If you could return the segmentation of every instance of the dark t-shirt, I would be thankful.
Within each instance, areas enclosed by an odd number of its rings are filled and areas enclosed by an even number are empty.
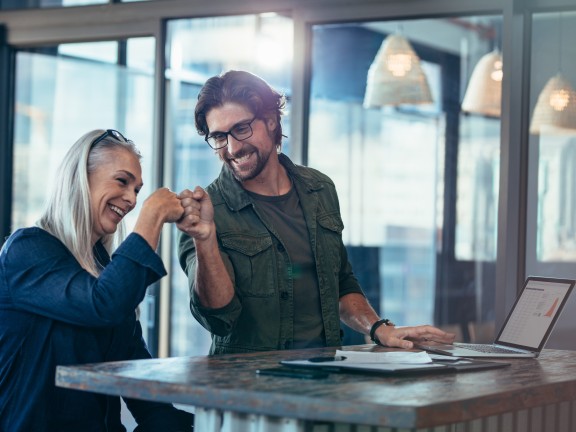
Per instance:
[[[249,192],[254,199],[257,210],[266,221],[275,229],[281,242],[285,247],[291,262],[293,285],[294,311],[294,348],[303,348],[325,346],[319,291],[316,274],[314,257],[311,247],[306,223],[296,190],[293,186],[287,194],[280,196],[265,196]]]

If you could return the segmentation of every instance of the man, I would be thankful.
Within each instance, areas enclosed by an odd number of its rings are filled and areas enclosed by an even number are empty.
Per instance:
[[[186,213],[177,226],[183,231],[179,243],[180,264],[188,275],[190,284],[190,303],[192,314],[212,335],[211,354],[216,354],[341,345],[340,320],[357,331],[370,335],[375,342],[390,346],[409,348],[413,346],[409,339],[431,339],[451,342],[455,336],[430,326],[396,328],[389,320],[381,320],[367,301],[349,263],[341,235],[343,228],[335,186],[329,177],[311,168],[297,166],[280,152],[282,136],[281,116],[285,98],[258,77],[245,71],[230,71],[222,75],[210,78],[201,89],[195,111],[196,128],[224,163],[220,175],[205,191],[199,187],[179,194]]]

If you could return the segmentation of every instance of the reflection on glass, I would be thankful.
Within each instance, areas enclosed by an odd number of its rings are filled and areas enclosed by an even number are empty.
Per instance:
[[[57,46],[58,54],[63,57],[70,57],[78,60],[81,59],[93,60],[104,63],[116,64],[118,61],[118,42],[112,41],[107,42],[87,43],[70,43]]]
[[[194,127],[194,108],[199,90],[208,78],[231,69],[247,70],[260,76],[289,97],[291,93],[292,33],[292,19],[274,14],[259,14],[242,16],[177,20],[168,23],[168,41],[166,53],[167,68],[165,72],[167,101],[167,113],[166,148],[171,150],[173,179],[171,186],[173,190],[193,189],[196,185],[207,187],[218,175],[222,164]],[[188,281],[174,253],[171,263],[170,355],[207,355],[210,344],[210,334],[192,317],[189,307]],[[283,130],[290,131],[289,103],[283,121]],[[290,138],[284,139],[283,152],[290,155]],[[177,241],[177,229],[173,228],[172,237],[175,252]]]
[[[481,57],[499,45],[497,27],[501,21],[501,17],[461,17],[457,18],[393,22],[389,21],[322,25],[313,26],[313,54],[309,136],[309,165],[328,174],[336,182],[345,226],[344,237],[355,271],[371,301],[380,314],[400,324],[433,323],[457,332],[460,339],[472,339],[480,322],[493,320],[494,310],[493,297],[499,158],[500,119],[461,113],[460,104],[474,66]],[[384,38],[400,29],[420,58],[433,95],[433,104],[385,106],[368,109],[362,107],[368,70]],[[360,342],[353,333],[349,342]]]
[[[0,2],[0,9],[16,9],[39,8],[62,7],[82,6],[113,3],[117,1],[111,0],[33,0],[25,2],[21,0],[5,0]],[[122,2],[136,2],[149,1],[151,0],[119,0]]]
[[[496,237],[500,139],[500,120],[472,115],[463,115],[460,119],[460,136],[458,160],[458,195],[456,208],[455,257],[460,260],[496,261]]]
[[[576,133],[572,135],[553,135],[541,134],[539,142],[538,177],[537,234],[536,252],[537,260],[545,262],[563,261],[576,262]]]
[[[143,156],[142,162],[144,185],[136,209],[125,218],[128,230],[132,228],[143,200],[151,191],[152,171],[153,73],[115,63],[119,44],[126,41],[63,45],[43,49],[39,52],[18,51],[16,62],[16,102],[14,152],[14,181],[12,225],[13,229],[34,224],[42,210],[48,187],[65,152],[81,136],[89,130],[113,128],[118,130],[137,144]],[[149,47],[154,44],[154,38],[145,38],[134,45],[128,42],[128,51],[134,47],[128,58],[138,59],[149,55],[135,48],[143,45]],[[148,327],[148,304],[141,307],[143,327]]]
[[[38,7],[57,7],[62,6],[66,7],[75,6],[89,5],[100,4],[105,4],[110,2],[110,0],[38,0]]]

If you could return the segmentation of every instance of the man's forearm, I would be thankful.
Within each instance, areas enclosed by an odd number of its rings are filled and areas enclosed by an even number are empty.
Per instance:
[[[195,240],[196,254],[197,264],[195,278],[196,279],[195,288],[196,293],[202,305],[208,308],[217,309],[228,305],[234,296],[234,288],[220,254],[215,236],[212,236],[205,240]]]
[[[340,316],[342,321],[347,325],[354,330],[364,334],[369,334],[371,327],[379,318],[375,311],[364,296],[358,293],[351,293],[340,297]]]

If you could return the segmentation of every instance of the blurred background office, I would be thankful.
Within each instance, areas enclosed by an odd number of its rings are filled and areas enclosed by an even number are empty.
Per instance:
[[[219,174],[220,162],[193,127],[193,112],[198,91],[208,77],[229,69],[249,69],[288,95],[283,151],[297,162],[317,168],[333,178],[339,191],[345,228],[344,237],[354,269],[379,313],[399,324],[431,323],[458,332],[460,340],[491,340],[528,274],[576,278],[576,64],[576,0],[379,0],[271,0],[261,1],[155,0],[143,1],[37,0],[0,0],[0,224],[2,241],[13,229],[33,224],[39,214],[50,178],[66,149],[87,129],[115,127],[138,144],[143,154],[144,196],[161,184],[176,190],[207,185]],[[165,230],[160,250],[170,275],[151,288],[141,308],[146,338],[155,356],[206,355],[210,336],[189,313],[187,280],[176,259],[175,228]],[[548,347],[574,350],[576,299],[571,298]],[[363,338],[346,328],[345,343],[364,343]]]

